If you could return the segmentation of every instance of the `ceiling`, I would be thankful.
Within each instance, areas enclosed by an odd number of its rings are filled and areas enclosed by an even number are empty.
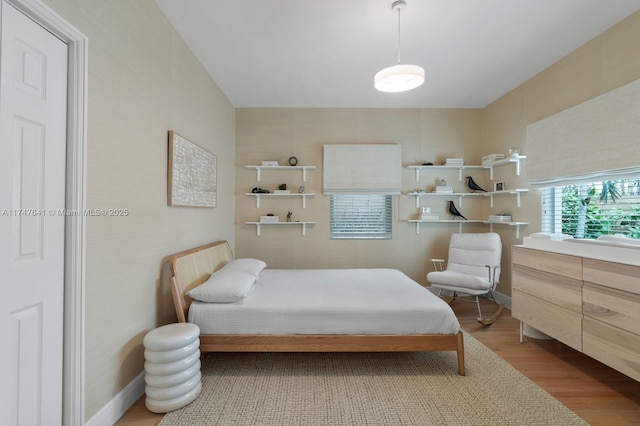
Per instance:
[[[373,75],[381,69],[396,64],[398,53],[398,14],[391,9],[392,0],[187,0],[155,0],[161,9],[235,107],[378,107],[401,108],[482,108],[532,77],[575,49],[640,8],[640,0],[407,0],[408,5],[400,14],[401,62],[419,65],[426,70],[426,83],[410,92],[384,94],[373,88]]]

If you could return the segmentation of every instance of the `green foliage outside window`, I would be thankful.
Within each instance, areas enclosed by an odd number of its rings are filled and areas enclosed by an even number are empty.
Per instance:
[[[562,188],[562,233],[571,235],[578,238],[595,239],[603,235],[621,235],[633,238],[640,239],[640,194],[638,190],[640,183],[639,179],[620,181],[605,181],[600,184],[580,185],[569,185]]]

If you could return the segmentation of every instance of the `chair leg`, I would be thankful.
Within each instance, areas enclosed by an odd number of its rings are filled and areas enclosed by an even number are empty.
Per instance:
[[[492,316],[488,318],[482,318],[481,314],[477,320],[481,323],[488,326],[494,323],[500,316],[504,309],[505,305],[504,303],[498,303],[495,299],[491,291],[487,293],[492,301],[496,304],[497,308],[496,312]],[[478,309],[480,312],[480,306],[478,302]],[[476,300],[478,301],[478,298],[476,295]]]
[[[482,321],[482,314],[479,299],[479,298],[476,294],[475,298],[477,306],[479,317],[478,316],[478,321]]]
[[[438,296],[439,297],[443,300],[449,305],[450,305],[454,302],[456,297],[456,293],[454,292],[453,296],[442,296],[442,289],[439,289]]]

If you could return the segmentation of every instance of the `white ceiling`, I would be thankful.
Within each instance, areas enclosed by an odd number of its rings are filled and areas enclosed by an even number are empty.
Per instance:
[[[380,93],[373,88],[374,73],[397,62],[398,15],[391,10],[391,0],[155,0],[159,6],[235,107],[343,107],[470,108],[483,107],[535,75],[567,54],[640,8],[640,0],[410,0],[400,16],[402,62],[420,65],[426,69],[426,82],[419,88],[403,93]]]

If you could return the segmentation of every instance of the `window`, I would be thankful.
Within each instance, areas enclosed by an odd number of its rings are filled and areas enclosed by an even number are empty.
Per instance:
[[[330,239],[392,239],[392,195],[330,195]]]
[[[633,238],[640,239],[640,178],[633,179],[611,180],[588,184],[578,184],[559,187],[547,188],[542,191],[542,231],[567,234],[579,238],[595,239],[602,235],[620,235]]]

